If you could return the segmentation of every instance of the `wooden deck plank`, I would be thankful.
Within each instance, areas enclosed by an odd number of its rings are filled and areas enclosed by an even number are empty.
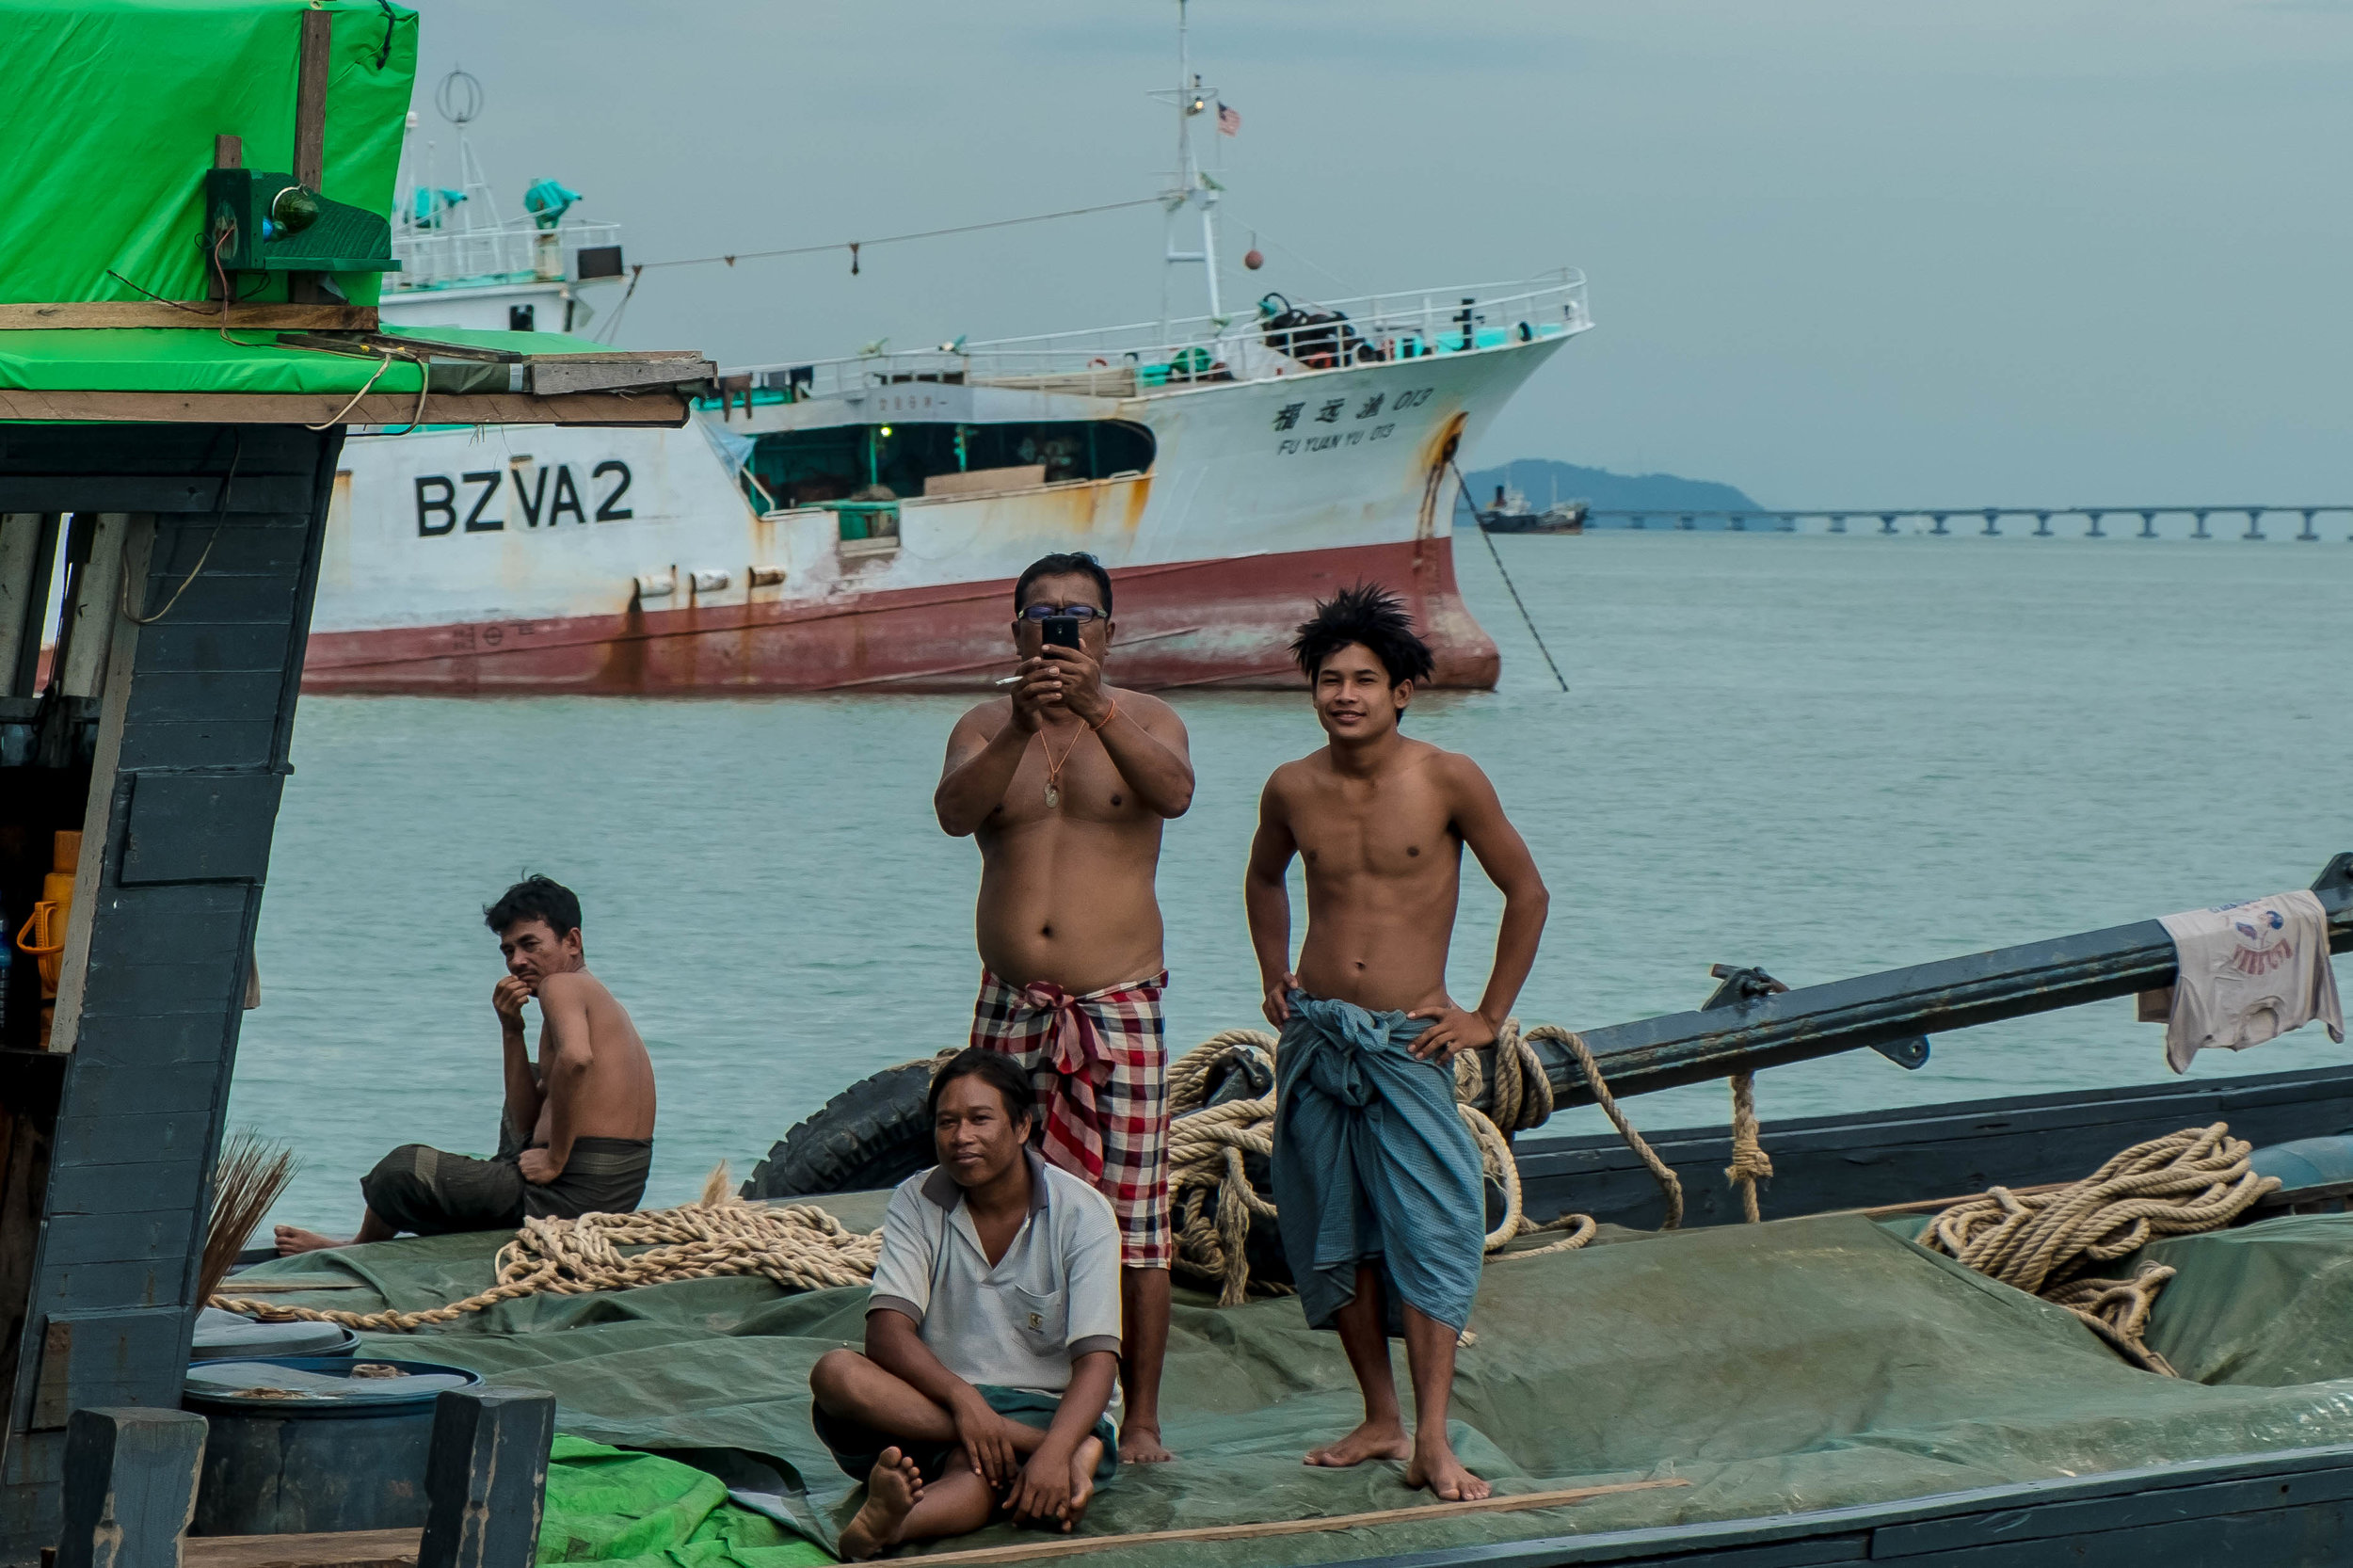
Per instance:
[[[183,1568],[416,1568],[422,1528],[312,1534],[240,1536],[187,1536],[183,1543]]]
[[[1497,1496],[1474,1501],[1441,1501],[1390,1509],[1299,1520],[1257,1522],[1139,1533],[1056,1537],[1005,1546],[925,1554],[919,1560],[925,1564],[1012,1563],[1144,1545],[1248,1539],[1343,1530],[1373,1526],[1437,1519],[1475,1512],[1520,1511],[1563,1506],[1615,1493],[1690,1485],[1682,1479],[1661,1479],[1527,1494]]]

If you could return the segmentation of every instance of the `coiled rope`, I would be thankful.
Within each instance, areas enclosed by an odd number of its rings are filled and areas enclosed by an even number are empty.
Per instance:
[[[1169,1074],[1171,1206],[1177,1268],[1217,1285],[1221,1306],[1240,1304],[1252,1288],[1247,1246],[1255,1222],[1275,1223],[1278,1212],[1251,1180],[1246,1160],[1272,1157],[1275,1105],[1273,1088],[1257,1097],[1207,1105],[1209,1080],[1226,1071],[1244,1071],[1253,1082],[1273,1083],[1278,1039],[1264,1030],[1224,1031],[1172,1064]],[[1533,1256],[1582,1248],[1599,1232],[1592,1216],[1573,1212],[1541,1224],[1528,1217],[1511,1136],[1547,1121],[1556,1102],[1536,1042],[1555,1041],[1577,1059],[1596,1102],[1658,1182],[1668,1204],[1663,1228],[1678,1228],[1684,1211],[1681,1186],[1676,1175],[1633,1128],[1610,1093],[1593,1053],[1574,1032],[1544,1024],[1523,1033],[1518,1018],[1509,1018],[1496,1040],[1492,1079],[1477,1052],[1462,1051],[1453,1062],[1458,1109],[1481,1151],[1484,1173],[1504,1193],[1503,1215],[1482,1243],[1490,1260]],[[1522,1236],[1564,1231],[1562,1239],[1539,1247],[1501,1251]],[[1491,1090],[1488,1112],[1468,1103]],[[1751,1105],[1749,1143],[1755,1148],[1755,1127]],[[1736,1166],[1741,1163],[1736,1128]]]
[[[339,1323],[357,1330],[403,1333],[444,1322],[535,1293],[577,1294],[709,1277],[760,1274],[791,1290],[868,1284],[879,1256],[881,1234],[851,1232],[824,1208],[806,1205],[776,1208],[743,1201],[728,1191],[725,1164],[713,1171],[697,1202],[667,1209],[564,1218],[530,1218],[496,1256],[496,1281],[490,1288],[448,1305],[424,1310],[359,1313],[239,1299],[226,1292],[214,1296],[208,1304],[259,1319],[295,1319]],[[649,1250],[627,1256],[619,1249],[634,1245]]]
[[[1919,1241],[1976,1271],[2070,1310],[2133,1364],[2168,1376],[2178,1374],[2143,1338],[2154,1300],[2175,1269],[2146,1263],[2128,1280],[2084,1277],[2094,1265],[2116,1260],[2160,1238],[2220,1229],[2281,1182],[2252,1172],[2249,1143],[2230,1137],[2226,1123],[2215,1123],[2138,1144],[2111,1158],[2090,1176],[2053,1192],[2019,1194],[2000,1186],[1944,1209],[1930,1223]]]

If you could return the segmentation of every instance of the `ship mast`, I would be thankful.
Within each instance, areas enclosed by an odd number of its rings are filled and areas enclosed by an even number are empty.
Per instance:
[[[1170,330],[1170,276],[1176,264],[1198,264],[1204,266],[1209,315],[1220,326],[1224,320],[1217,265],[1215,210],[1220,189],[1201,174],[1191,136],[1193,119],[1216,107],[1217,90],[1205,85],[1189,64],[1188,0],[1178,0],[1178,86],[1173,93],[1154,92],[1151,96],[1174,103],[1177,114],[1177,163],[1174,186],[1162,194],[1166,210],[1160,331],[1165,339]],[[1178,250],[1177,229],[1181,214],[1190,209],[1199,213],[1200,249]]]

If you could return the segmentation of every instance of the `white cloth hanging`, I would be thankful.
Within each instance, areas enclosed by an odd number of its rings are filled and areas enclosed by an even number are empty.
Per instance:
[[[2329,951],[2327,913],[2314,893],[2299,889],[2248,902],[2165,916],[2160,920],[2174,941],[2178,970],[2166,1033],[2167,1060],[2176,1073],[2184,1072],[2196,1051],[2211,1047],[2241,1051],[2318,1018],[2338,1044],[2345,1040],[2343,1014]]]

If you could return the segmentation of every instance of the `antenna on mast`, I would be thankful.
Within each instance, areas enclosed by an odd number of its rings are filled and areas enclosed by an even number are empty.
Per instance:
[[[477,77],[458,67],[446,74],[435,88],[435,107],[456,132],[457,159],[457,190],[434,192],[427,202],[438,206],[434,227],[443,227],[450,209],[458,209],[464,232],[502,227],[493,194],[468,137],[467,126],[481,114],[486,103],[486,92]],[[488,223],[478,221],[477,214],[488,214]]]
[[[1189,62],[1189,0],[1178,0],[1178,83],[1175,91],[1150,94],[1176,105],[1177,123],[1177,163],[1174,185],[1162,194],[1166,213],[1161,316],[1162,336],[1169,332],[1169,270],[1179,264],[1199,264],[1204,265],[1209,315],[1218,327],[1225,323],[1217,267],[1215,212],[1220,188],[1201,173],[1191,137],[1193,118],[1216,108],[1217,89],[1205,86]],[[1177,250],[1177,216],[1189,208],[1199,213],[1201,239],[1199,250]]]

